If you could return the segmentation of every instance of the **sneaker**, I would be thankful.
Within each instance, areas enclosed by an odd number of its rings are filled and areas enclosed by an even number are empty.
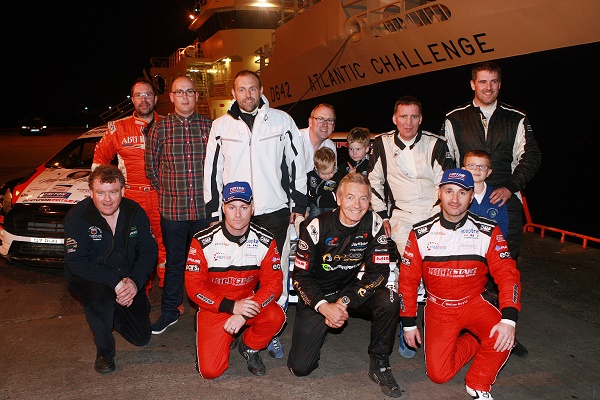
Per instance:
[[[493,398],[489,392],[485,391],[477,390],[473,389],[468,386],[466,386],[466,390],[469,395],[474,399],[478,399],[493,400]]]
[[[400,353],[402,357],[408,359],[413,358],[416,353],[416,350],[412,348],[407,346],[404,340],[403,336],[403,332],[402,323],[400,323],[399,340],[398,352]]]
[[[178,316],[174,319],[169,319],[163,315],[161,313],[161,315],[157,321],[153,324],[152,325],[152,334],[153,334],[157,335],[162,333],[169,327],[173,325],[178,322]]]
[[[382,393],[390,397],[396,398],[400,397],[402,393],[392,373],[389,363],[389,358],[386,354],[385,356],[370,356],[369,378],[374,382],[380,385]]]
[[[268,349],[268,353],[271,357],[276,359],[280,359],[284,357],[284,350],[281,342],[278,336],[275,336],[271,341],[268,346],[267,349]]]
[[[95,361],[94,368],[97,372],[102,374],[114,372],[115,370],[115,365],[114,360],[111,356],[111,358],[106,358],[102,356],[97,356],[96,360]]]
[[[526,358],[528,355],[528,350],[518,341],[516,341],[511,353],[512,354],[520,358]]]
[[[263,376],[266,372],[266,368],[261,358],[259,351],[251,349],[245,344],[243,340],[239,341],[238,349],[239,353],[247,360],[247,369],[253,374],[259,376]]]

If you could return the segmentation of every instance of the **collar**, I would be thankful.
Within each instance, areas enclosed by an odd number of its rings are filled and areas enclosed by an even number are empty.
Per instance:
[[[402,150],[404,150],[406,146],[402,140],[400,138],[399,132],[400,131],[396,130],[394,136],[394,144]],[[422,136],[422,132],[421,129],[419,129],[416,136],[415,137],[413,142],[409,147],[410,150],[412,150],[416,144],[417,143],[419,142]]]
[[[222,230],[224,235],[228,240],[241,246],[247,241],[250,230],[250,226],[248,224],[248,227],[245,233],[240,236],[237,236],[232,234],[227,230],[224,222],[221,222]]]
[[[465,215],[460,221],[456,222],[452,222],[447,220],[444,216],[443,211],[440,211],[440,224],[443,228],[455,231],[464,226],[468,218],[468,211]]]

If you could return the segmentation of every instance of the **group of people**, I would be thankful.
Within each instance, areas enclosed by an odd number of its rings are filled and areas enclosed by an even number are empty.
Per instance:
[[[519,193],[539,169],[541,156],[525,113],[497,101],[501,80],[500,68],[494,63],[483,63],[472,68],[473,101],[448,113],[440,135],[421,130],[421,102],[408,95],[397,100],[392,118],[396,130],[377,136],[370,151],[370,130],[357,126],[348,135],[348,162],[339,166],[336,146],[329,138],[336,124],[335,107],[322,103],[312,110],[306,129],[299,130],[289,114],[270,107],[257,74],[245,70],[236,74],[232,91],[234,100],[227,114],[213,121],[195,112],[199,95],[191,78],[183,76],[173,80],[170,96],[176,111],[164,118],[153,111],[157,98],[151,83],[141,79],[132,86],[133,115],[111,123],[95,151],[93,172],[89,175],[90,197],[76,205],[64,219],[67,285],[81,301],[97,347],[95,370],[102,373],[115,371],[113,328],[134,345],[144,345],[176,323],[183,312],[184,292],[196,306],[196,367],[205,379],[217,378],[227,369],[230,352],[237,347],[252,375],[267,373],[260,352],[265,348],[273,358],[283,358],[284,350],[279,335],[285,326],[288,298],[290,244],[288,230],[296,222],[299,237],[291,282],[299,296],[287,364],[294,376],[306,376],[318,367],[321,348],[329,331],[343,328],[350,316],[366,317],[371,323],[369,378],[390,398],[403,394],[391,371],[389,359],[400,324],[400,353],[409,358],[424,344],[427,375],[438,384],[449,380],[472,359],[465,381],[467,393],[474,398],[488,398],[497,374],[515,345],[521,289],[516,263],[522,226]],[[162,288],[161,315],[150,324],[148,295],[154,272]],[[417,290],[423,284],[427,290],[424,343],[417,325]],[[390,271],[390,237],[399,256],[396,271]],[[387,286],[390,273],[395,274],[396,287]],[[119,166],[109,165],[116,155]]]

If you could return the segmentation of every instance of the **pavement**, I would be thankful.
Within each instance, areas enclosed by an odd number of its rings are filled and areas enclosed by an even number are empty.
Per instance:
[[[2,261],[0,265],[0,399],[193,399],[387,399],[367,376],[369,328],[368,320],[352,319],[341,334],[330,334],[324,344],[319,368],[307,377],[294,377],[286,367],[286,359],[273,359],[263,352],[267,375],[256,378],[246,370],[245,360],[236,351],[231,353],[229,369],[218,379],[204,380],[194,368],[195,341],[193,308],[187,303],[179,322],[160,335],[154,335],[147,346],[137,348],[116,335],[116,372],[100,376],[93,368],[95,352],[91,334],[80,306],[67,291],[61,270],[26,266]],[[533,233],[527,233],[519,263],[523,285],[523,309],[518,324],[518,339],[530,350],[527,358],[510,357],[497,379],[492,391],[495,399],[600,399],[600,250],[591,248],[583,250],[580,244],[564,243],[549,237],[543,239]],[[403,391],[402,399],[420,400],[469,399],[464,388],[465,367],[448,384],[433,384],[426,375],[422,349],[411,359],[404,359],[397,353],[397,342],[390,358],[393,372]],[[281,337],[285,350],[289,349],[296,306],[291,305],[287,311],[288,320]],[[156,286],[151,293],[151,321],[160,314],[160,290]]]

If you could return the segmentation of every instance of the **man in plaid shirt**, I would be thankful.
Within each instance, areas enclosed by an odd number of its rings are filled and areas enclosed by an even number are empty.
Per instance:
[[[161,216],[161,225],[166,253],[166,268],[161,306],[161,316],[152,326],[152,334],[161,334],[170,326],[176,323],[180,314],[178,307],[183,302],[183,285],[185,265],[190,238],[199,231],[208,227],[203,196],[203,184],[205,147],[212,124],[211,120],[195,112],[195,107],[199,95],[196,91],[194,82],[188,77],[183,76],[175,79],[172,84],[170,98],[174,104],[175,112],[170,114],[163,120],[156,123],[148,137],[145,156],[146,166],[146,174],[152,186],[159,194],[159,208]]]

